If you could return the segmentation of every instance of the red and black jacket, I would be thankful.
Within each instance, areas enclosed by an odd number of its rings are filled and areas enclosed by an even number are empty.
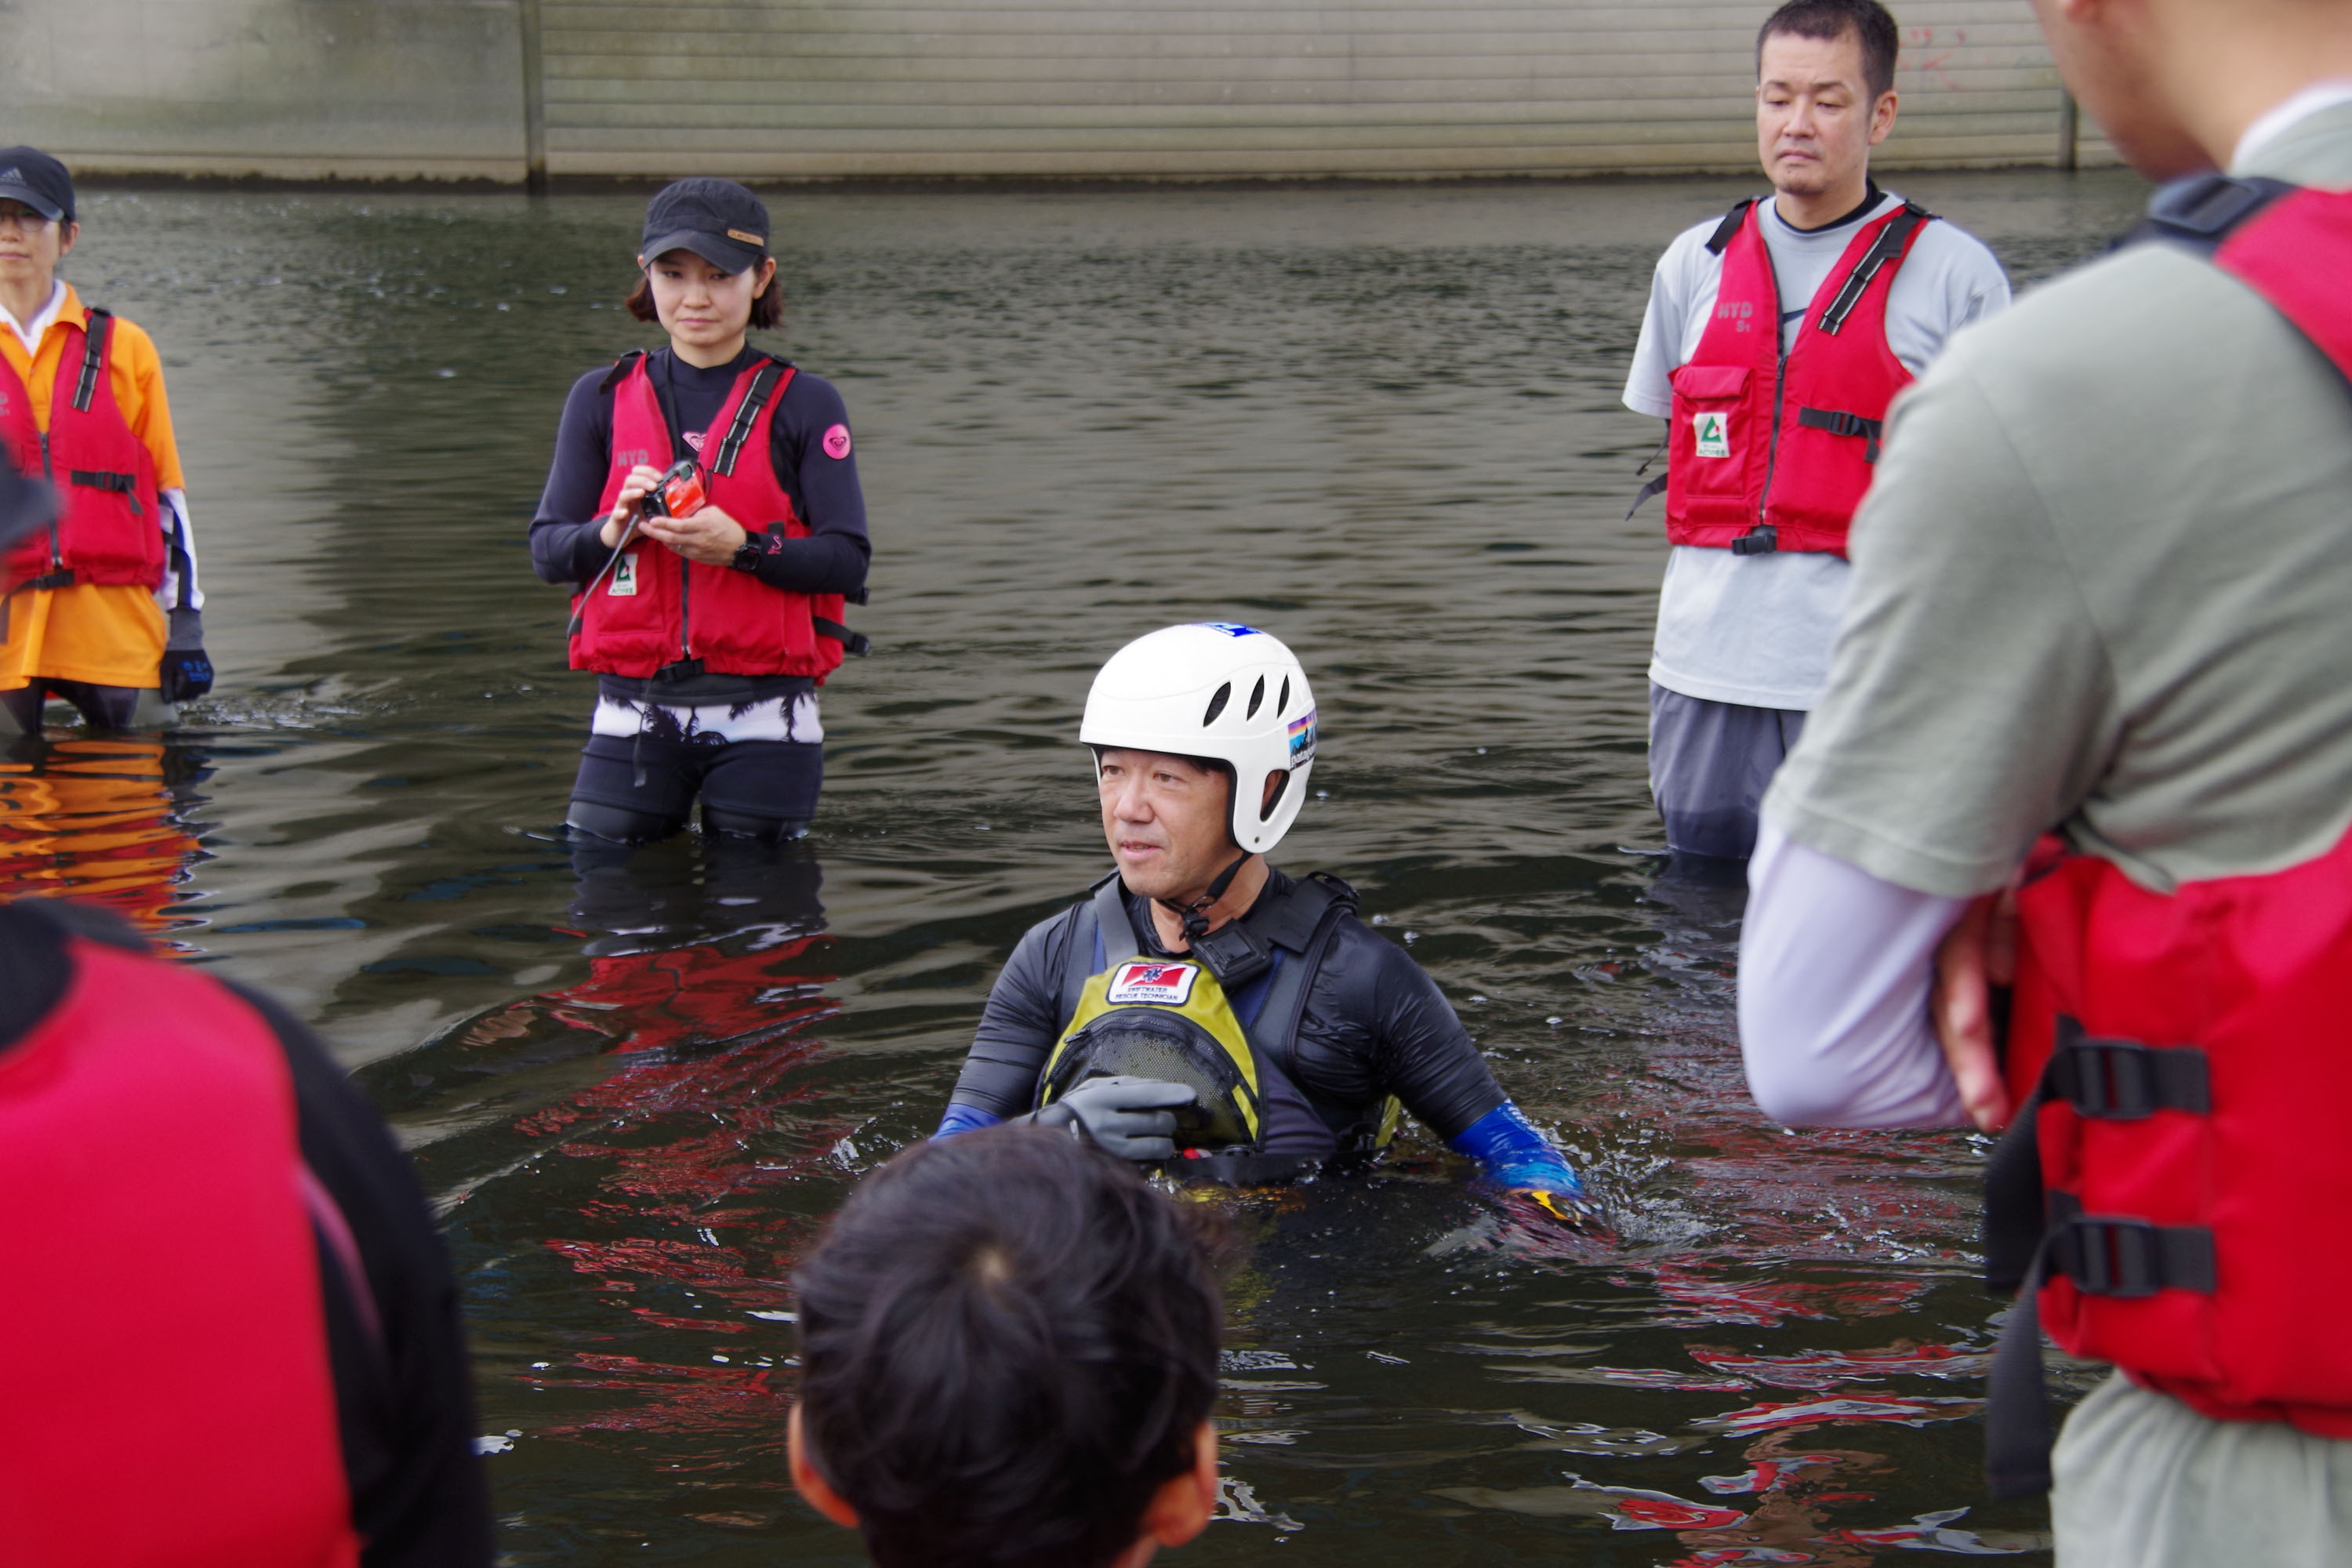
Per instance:
[[[11,364],[0,357],[0,439],[21,472],[51,479],[60,498],[59,515],[49,527],[12,551],[1,574],[17,587],[52,588],[81,584],[158,588],[164,578],[164,539],[152,457],[124,419],[112,394],[110,349],[112,316],[91,307],[86,328],[68,324],[51,394],[49,428],[43,433],[34,419],[29,394]]]
[[[1885,311],[1895,277],[1933,215],[1912,204],[1861,226],[1812,300],[1784,354],[1780,294],[1757,201],[1735,206],[1707,243],[1724,259],[1715,310],[1691,360],[1675,371],[1668,443],[1666,530],[1674,544],[1729,548],[1741,554],[1798,550],[1844,554],[1851,519],[1869,486],[1884,419],[1895,395],[1914,378],[1887,345]]]
[[[268,1001],[145,952],[138,938],[93,910],[43,900],[0,904],[0,1232],[9,1280],[0,1308],[0,1555],[19,1568],[323,1568],[488,1565],[493,1542],[455,1282],[413,1173],[382,1121],[306,1030]]]
[[[2112,1362],[2133,1379],[2215,1419],[2278,1422],[2331,1438],[2352,1438],[2352,1340],[2344,1324],[2352,1293],[2352,1145],[2344,1122],[2352,1097],[2352,837],[2321,856],[2275,872],[2187,882],[2164,894],[2140,888],[2105,859],[2047,852],[2020,895],[2021,951],[2005,1067],[2023,1110],[1996,1152],[1987,1179],[1987,1276],[1996,1291],[2021,1290],[1996,1361],[1988,1436],[1990,1478],[2003,1496],[2047,1489],[2049,1428],[2041,1397],[2037,1323],[2071,1353]],[[2352,268],[2352,195],[2208,175],[2167,188],[2147,233],[2206,248],[2219,267],[2263,296],[2352,379],[2352,305],[2341,287]]]
[[[751,574],[692,562],[642,536],[627,541],[609,567],[575,597],[571,667],[634,679],[656,679],[670,673],[811,677],[819,684],[841,664],[845,647],[863,651],[863,642],[842,624],[845,602],[841,595],[806,595],[771,587]],[[792,366],[762,357],[745,366],[710,428],[722,434],[702,464],[709,500],[751,531],[804,539],[810,531],[766,457],[777,403],[795,373]],[[599,508],[608,515],[629,472],[639,464],[667,469],[681,444],[647,371],[646,356],[633,353],[614,366],[611,464]]]

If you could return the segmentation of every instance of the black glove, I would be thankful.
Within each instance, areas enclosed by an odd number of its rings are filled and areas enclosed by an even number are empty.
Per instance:
[[[203,635],[201,610],[173,609],[169,616],[170,631],[158,678],[163,700],[174,704],[184,703],[206,695],[214,685],[214,669],[202,646]]]
[[[1025,1118],[1040,1126],[1073,1126],[1106,1152],[1121,1159],[1145,1163],[1174,1158],[1175,1108],[1198,1103],[1194,1091],[1184,1086],[1140,1077],[1118,1076],[1087,1079],[1057,1100]]]

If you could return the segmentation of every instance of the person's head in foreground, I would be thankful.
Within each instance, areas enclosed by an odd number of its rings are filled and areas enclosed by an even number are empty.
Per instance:
[[[886,1568],[1132,1568],[1204,1529],[1217,1493],[1215,1436],[1208,1417],[1217,1384],[1222,1306],[1212,1263],[1213,1210],[1171,1201],[1127,1165],[1056,1130],[1009,1125],[910,1148],[866,1180],[797,1272],[802,1394],[789,1422],[793,1483],[824,1517],[861,1531],[872,1560]]]

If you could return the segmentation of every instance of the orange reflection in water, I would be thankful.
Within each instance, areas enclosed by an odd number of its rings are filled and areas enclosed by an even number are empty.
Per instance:
[[[21,741],[0,757],[0,897],[68,897],[106,905],[144,931],[161,931],[173,923],[167,913],[201,848],[197,838],[176,819],[167,769],[172,761],[163,742],[134,735]]]

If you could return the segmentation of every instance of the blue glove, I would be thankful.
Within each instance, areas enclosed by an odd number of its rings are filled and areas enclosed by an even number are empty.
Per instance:
[[[938,1129],[931,1136],[931,1141],[937,1141],[992,1126],[1001,1124],[1004,1119],[985,1110],[959,1102],[950,1102]]]
[[[1450,1147],[1478,1161],[1486,1178],[1520,1194],[1539,1209],[1566,1223],[1583,1226],[1600,1221],[1600,1209],[1589,1197],[1577,1173],[1512,1101],[1507,1100],[1449,1142]]]
[[[178,705],[206,695],[213,687],[215,679],[213,667],[202,646],[203,634],[201,612],[193,608],[170,611],[170,632],[159,673],[159,683],[164,701]]]

